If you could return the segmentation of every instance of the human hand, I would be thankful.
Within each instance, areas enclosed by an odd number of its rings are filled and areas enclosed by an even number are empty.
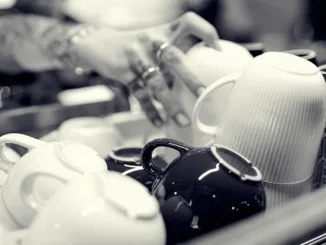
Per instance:
[[[178,100],[172,93],[167,84],[167,78],[158,65],[157,61],[153,55],[151,40],[147,37],[149,39],[143,38],[139,41],[145,46],[146,50],[145,52],[140,52],[133,48],[129,48],[125,51],[128,58],[131,70],[138,76],[133,81],[128,84],[128,86],[133,94],[138,100],[143,110],[152,123],[157,127],[163,126],[165,120],[170,118],[180,127],[184,127],[189,126],[191,122],[189,117],[185,113]],[[165,111],[157,110],[156,103],[154,105],[154,100],[157,100],[162,106]]]
[[[78,56],[83,60],[85,64],[105,77],[119,81],[125,84],[134,79],[136,76],[133,71],[130,70],[128,59],[125,52],[126,49],[136,43],[139,37],[140,36],[145,34],[158,40],[171,43],[184,50],[187,44],[192,38],[194,36],[204,41],[209,46],[218,49],[215,42],[218,37],[218,35],[214,27],[196,14],[190,12],[185,14],[175,21],[159,26],[143,30],[135,31],[119,31],[108,28],[102,27],[97,28],[93,33],[74,44]],[[143,48],[138,46],[138,52],[144,52]]]
[[[187,127],[191,122],[182,105],[174,93],[172,93],[167,85],[167,80],[170,78],[165,75],[168,72],[170,72],[186,85],[191,92],[196,96],[199,96],[205,88],[203,84],[188,68],[185,54],[178,48],[176,46],[159,41],[148,36],[143,36],[138,40],[145,48],[147,52],[137,52],[137,49],[128,49],[126,53],[129,60],[130,66],[138,77],[132,83],[133,93],[140,102],[143,109],[154,125],[163,125],[164,121],[160,118],[161,114],[155,108],[155,106],[149,108],[154,98],[161,103],[165,111],[165,114],[170,118],[180,127]],[[143,88],[135,87],[134,84],[143,84]]]

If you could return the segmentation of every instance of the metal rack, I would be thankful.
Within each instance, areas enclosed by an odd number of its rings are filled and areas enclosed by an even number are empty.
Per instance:
[[[269,211],[212,233],[184,244],[193,245],[216,245],[220,244],[227,245],[326,245],[326,189],[321,189],[313,193],[297,200],[290,204],[276,210]],[[83,116],[105,116],[108,123],[112,123],[118,126],[120,130],[124,132],[126,138],[133,137],[135,132],[143,135],[152,130],[145,116],[137,113],[132,117],[134,121],[131,128],[130,116],[128,113],[129,107],[122,108],[118,95],[113,101],[71,106],[65,106],[58,104],[25,108],[6,111],[0,113],[0,135],[13,132],[18,133],[24,133],[36,137],[40,137],[56,129],[64,121],[71,118]],[[147,124],[143,125],[146,120]]]
[[[113,113],[129,110],[130,106],[121,106],[122,104],[126,104],[122,97],[118,94],[111,100],[85,104],[72,105],[66,106],[58,103],[56,104],[19,108],[0,112],[0,135],[11,133],[23,133],[38,137],[49,132],[59,126],[64,121],[71,118],[86,116],[106,116]]]
[[[234,225],[187,243],[189,245],[216,245],[220,244],[227,245],[310,245],[319,245],[326,244],[326,189],[320,189],[320,190],[296,200],[282,208],[266,212]]]

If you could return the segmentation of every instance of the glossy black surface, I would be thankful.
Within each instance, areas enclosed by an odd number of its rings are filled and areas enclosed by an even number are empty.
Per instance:
[[[146,172],[142,167],[140,163],[140,159],[142,148],[134,148],[120,148],[116,150],[113,150],[109,157],[105,159],[107,166],[108,171],[114,171],[133,178],[138,181],[146,187],[147,187],[150,192],[153,184],[155,180],[155,177]],[[166,162],[157,155],[154,159],[155,163],[163,168],[166,166]]]
[[[233,173],[223,165],[219,164],[209,148],[194,149],[171,140],[163,139],[153,141],[145,146],[142,155],[142,163],[144,168],[150,173],[156,176],[156,180],[152,192],[159,201],[167,232],[168,244],[175,244],[189,239],[207,232],[229,224],[265,210],[265,192],[263,186],[260,181],[241,180],[239,176]],[[157,147],[165,146],[180,150],[181,156],[172,162],[164,171],[156,170],[151,161],[150,156],[151,152]],[[224,152],[225,157],[228,154]]]

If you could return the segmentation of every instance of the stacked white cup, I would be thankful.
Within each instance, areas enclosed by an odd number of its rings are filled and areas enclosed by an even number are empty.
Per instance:
[[[324,128],[326,117],[326,86],[324,78],[317,67],[305,59],[289,54],[278,52],[268,52],[253,59],[242,72],[229,75],[213,83],[199,98],[194,109],[193,120],[201,131],[211,135],[213,139],[211,143],[217,143],[226,145],[246,156],[262,172],[266,190],[268,208],[277,207],[311,191],[311,183],[317,155]],[[200,110],[214,110],[218,115],[218,110],[214,106],[203,108],[203,102],[223,84],[234,84],[219,124],[207,125],[200,120],[199,114]]]
[[[218,44],[221,48],[221,51],[208,47],[202,42],[195,45],[185,54],[185,63],[188,69],[201,81],[203,86],[207,87],[218,79],[228,74],[240,71],[244,68],[253,57],[251,55],[244,47],[229,41],[223,40],[217,40]],[[194,146],[200,146],[210,138],[210,136],[203,133],[193,126],[193,123],[185,128],[181,128],[171,120],[166,124],[165,133],[168,138],[175,139]],[[172,89],[173,95],[177,98],[185,112],[190,118],[192,114],[194,106],[198,98],[191,92],[181,78],[178,77],[178,74],[174,74],[175,77]],[[233,87],[227,84],[214,96],[214,101],[208,102],[220,105],[218,106],[219,114],[221,114],[224,108],[226,98]],[[218,118],[208,111],[204,111],[206,113],[200,116],[205,120],[208,120],[215,123]],[[177,155],[170,152],[168,154],[171,161]]]

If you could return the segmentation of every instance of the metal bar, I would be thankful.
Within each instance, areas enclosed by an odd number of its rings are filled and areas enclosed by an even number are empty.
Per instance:
[[[89,116],[104,116],[118,111],[117,107],[118,100],[114,99],[115,100],[87,104],[68,106],[64,106],[60,104],[47,105],[41,106],[35,106],[16,109],[0,112],[0,135],[8,133],[20,133],[31,132],[43,129],[54,128],[60,125],[64,121],[68,119],[76,117]]]

